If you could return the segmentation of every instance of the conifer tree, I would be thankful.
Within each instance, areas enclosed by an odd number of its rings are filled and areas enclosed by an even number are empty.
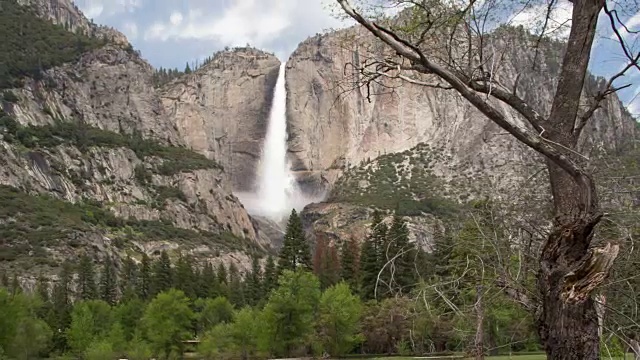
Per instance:
[[[234,263],[231,263],[229,267],[229,300],[232,304],[238,308],[242,308],[245,304],[244,284],[241,277],[237,267]]]
[[[152,285],[151,287],[152,291],[152,295],[154,296],[161,292],[168,290],[173,287],[173,272],[171,266],[171,262],[167,252],[163,250],[160,257],[155,261],[153,266]]]
[[[374,213],[371,228],[371,233],[365,241],[362,247],[361,264],[361,297],[366,300],[373,299],[381,293],[383,284],[378,284],[378,275],[385,263],[383,260],[384,243],[386,242],[387,228],[386,224],[382,222],[382,215],[377,209]]]
[[[221,296],[228,298],[230,297],[229,279],[225,265],[222,262],[218,265],[217,270],[217,280],[219,285],[219,289],[220,295]]]
[[[409,234],[406,223],[402,217],[395,215],[391,226],[387,235],[387,243],[385,255],[385,262],[389,262],[388,269],[385,273],[387,277],[386,280],[393,289],[394,292],[405,293],[409,292],[416,281],[415,274],[415,269],[413,265],[413,261],[416,255],[415,246],[409,242]]]
[[[322,234],[318,234],[316,238],[316,246],[314,254],[314,271],[320,282],[321,290],[327,289],[329,287],[336,284],[339,280],[339,268],[340,266],[336,249]]]
[[[119,282],[120,292],[124,301],[134,298],[136,295],[136,287],[138,280],[138,267],[134,260],[131,257],[127,256],[123,263],[123,268],[121,272]]]
[[[91,259],[87,254],[83,254],[80,259],[78,270],[78,289],[80,299],[85,300],[92,300],[97,298],[98,294],[96,282],[96,279],[93,261]]]
[[[181,254],[176,264],[175,271],[175,280],[176,288],[183,291],[187,297],[191,298],[195,298],[195,290],[194,286],[195,278],[191,264],[193,260],[188,256],[184,256]]]
[[[53,309],[52,310],[51,317],[46,320],[53,330],[53,345],[54,349],[62,353],[67,350],[66,336],[64,330],[68,328],[71,322],[71,299],[73,295],[71,292],[72,270],[70,263],[64,262],[59,277],[53,289],[52,302]]]
[[[293,209],[289,218],[283,244],[278,263],[278,271],[280,274],[284,270],[290,270],[294,271],[299,267],[310,272],[313,269],[310,251],[303,229],[302,222],[295,209]]]
[[[277,272],[275,262],[273,256],[269,255],[266,263],[264,273],[264,277],[263,290],[265,295],[268,296],[271,291],[276,287],[277,283]]]
[[[101,274],[100,281],[100,299],[113,306],[117,303],[117,277],[116,272],[115,265],[112,258],[108,257],[105,261],[103,269]]]
[[[246,298],[248,305],[252,306],[256,306],[262,299],[264,297],[263,292],[263,276],[258,257],[254,255],[252,258],[252,265],[251,272],[247,276],[245,280],[246,288]]]
[[[152,279],[151,266],[151,262],[147,254],[145,252],[142,257],[141,265],[140,270],[139,281],[137,285],[137,292],[140,299],[145,300],[149,300],[151,296],[151,287]]]
[[[198,296],[201,298],[215,298],[220,296],[220,285],[218,279],[211,263],[207,263],[202,270],[199,279],[199,291]]]
[[[356,241],[352,236],[348,240],[343,242],[341,247],[340,256],[340,278],[348,284],[353,292],[359,291],[359,260],[360,250]]]
[[[188,62],[187,61],[184,73],[186,74],[190,74],[192,71],[190,66]]]

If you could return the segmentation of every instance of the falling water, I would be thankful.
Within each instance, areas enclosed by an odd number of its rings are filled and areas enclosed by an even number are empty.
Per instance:
[[[272,104],[266,136],[262,151],[262,154],[258,176],[258,198],[265,216],[276,217],[287,211],[290,196],[292,195],[294,182],[289,170],[286,157],[287,147],[286,98],[285,75],[285,63],[281,63],[273,97]]]
[[[291,172],[287,157],[287,134],[286,101],[287,96],[285,82],[285,69],[286,63],[281,63],[278,76],[273,95],[272,103],[266,136],[257,173],[257,192],[252,194],[242,193],[236,194],[250,213],[267,217],[278,222],[284,219],[290,212],[293,207],[300,210],[307,204],[318,199],[308,198],[301,193]]]

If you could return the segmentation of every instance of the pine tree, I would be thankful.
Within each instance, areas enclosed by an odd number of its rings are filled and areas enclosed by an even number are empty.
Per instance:
[[[195,298],[195,278],[193,270],[191,266],[192,260],[189,256],[184,256],[181,254],[176,264],[175,271],[175,280],[176,288],[183,291],[187,297],[191,298]]]
[[[173,272],[171,266],[171,262],[167,252],[163,250],[160,257],[155,261],[153,266],[152,285],[151,287],[152,291],[152,297],[162,292],[170,289],[173,285]]]
[[[109,256],[105,261],[103,269],[101,274],[100,281],[100,298],[104,301],[113,306],[117,303],[117,279],[115,265],[112,259]]]
[[[265,295],[268,296],[271,291],[276,287],[277,283],[277,272],[274,259],[271,255],[269,255],[265,266],[264,275],[263,290]]]
[[[283,247],[280,253],[278,264],[278,273],[282,273],[283,270],[290,270],[294,271],[299,267],[309,271],[313,269],[311,256],[309,246],[305,237],[302,222],[295,209],[293,209],[289,218],[284,238]]]
[[[62,353],[66,352],[67,347],[65,331],[69,326],[71,322],[71,299],[73,295],[71,291],[72,271],[71,266],[68,262],[64,262],[58,280],[54,287],[52,297],[52,312],[47,322],[53,330],[53,343],[54,349]]]
[[[375,211],[373,217],[371,228],[371,233],[363,244],[361,259],[361,297],[366,300],[373,299],[383,291],[382,288],[383,284],[378,284],[378,275],[380,271],[385,264],[383,257],[384,245],[386,241],[387,227],[382,221],[382,215],[379,211]]]
[[[190,66],[188,62],[187,61],[184,73],[186,74],[190,74],[192,71]]]
[[[152,279],[151,266],[151,262],[149,258],[145,252],[142,257],[139,280],[137,291],[139,298],[143,300],[149,300],[151,296],[151,287]]]
[[[360,250],[356,241],[352,236],[349,240],[343,242],[340,253],[340,262],[341,266],[340,271],[340,278],[348,284],[353,292],[359,292],[359,258]]]
[[[238,308],[242,308],[245,304],[245,300],[244,289],[243,283],[237,267],[234,263],[231,263],[229,267],[229,301],[233,304]]]
[[[136,295],[136,288],[138,280],[138,266],[132,258],[128,256],[124,261],[119,283],[120,285],[120,292],[124,301],[134,298]]]
[[[416,283],[415,270],[413,264],[416,254],[415,246],[409,242],[409,234],[406,223],[402,217],[396,215],[388,232],[386,241],[387,245],[385,255],[385,262],[389,262],[388,269],[385,273],[387,282],[392,287],[394,292],[403,293],[407,294]]]
[[[229,298],[230,295],[229,290],[230,292],[229,283],[229,279],[225,265],[221,262],[218,266],[217,269],[217,273],[216,277],[219,284],[219,288],[220,296],[224,297]]]
[[[79,295],[80,299],[85,300],[89,300],[96,299],[98,294],[96,283],[96,279],[95,274],[93,261],[91,259],[88,255],[84,254],[80,259],[78,270],[78,287]]]
[[[327,289],[329,287],[336,284],[339,280],[339,266],[340,268],[336,247],[329,243],[323,235],[319,234],[316,240],[316,246],[314,254],[314,271],[320,282],[321,290]]]
[[[215,298],[220,296],[220,285],[218,279],[211,263],[207,263],[204,268],[203,268],[199,277],[198,296],[201,298]]]
[[[252,267],[251,271],[245,279],[246,291],[246,298],[248,305],[255,306],[260,303],[264,296],[263,293],[263,276],[258,257],[254,255],[252,259]]]

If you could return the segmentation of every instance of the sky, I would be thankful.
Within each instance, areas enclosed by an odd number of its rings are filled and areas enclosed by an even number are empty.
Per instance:
[[[74,0],[86,16],[97,23],[111,26],[123,32],[134,46],[155,67],[172,67],[184,68],[185,63],[203,59],[226,47],[250,45],[276,54],[281,60],[285,60],[301,41],[318,33],[350,24],[336,19],[330,8],[335,4],[335,0]],[[596,42],[592,55],[590,70],[597,75],[610,76],[624,66],[624,57],[619,44],[612,36],[611,28],[605,15],[601,14]],[[632,87],[619,91],[619,96],[632,114],[640,117],[640,71],[636,69],[628,72],[626,76],[618,80],[617,84],[632,83]],[[554,12],[547,29],[555,36],[562,38],[568,34],[572,5],[566,0],[554,1]],[[541,0],[539,6],[516,12],[509,18],[513,23],[525,25],[535,30],[541,28],[543,16],[547,8],[545,2],[551,0]],[[631,31],[640,30],[640,12],[634,13],[620,11],[621,19]],[[637,52],[640,48],[640,35],[622,31],[628,44]]]

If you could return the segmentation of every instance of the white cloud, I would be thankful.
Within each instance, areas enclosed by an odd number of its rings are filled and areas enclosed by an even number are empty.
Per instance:
[[[170,23],[175,26],[180,25],[183,19],[183,14],[177,11],[175,12],[173,12],[170,16]]]
[[[90,19],[99,17],[103,12],[104,11],[104,7],[100,4],[93,4],[88,7],[83,9],[81,9],[85,15],[86,17]]]
[[[573,6],[568,0],[560,0],[553,5],[545,31],[545,35],[557,38],[567,38],[571,28],[571,21]],[[540,3],[532,6],[529,6],[516,14],[512,20],[512,25],[521,25],[529,29],[532,33],[540,34],[543,30],[546,17],[548,10],[548,4],[544,3]]]
[[[630,36],[634,35],[626,30],[627,29],[632,32],[636,32],[640,30],[640,11],[633,16],[625,21],[624,22],[624,26],[620,25],[617,29],[618,33],[620,33],[623,39],[627,40]],[[615,32],[611,36],[612,39],[617,39]],[[626,29],[625,28],[626,25]]]
[[[125,34],[129,40],[135,40],[138,36],[138,27],[136,23],[132,22],[125,22],[122,27],[122,30]]]
[[[132,13],[136,11],[136,9],[141,8],[144,4],[144,0],[76,0],[75,3],[83,12],[88,18],[98,18],[102,16],[112,16],[121,13],[127,12]]]
[[[171,15],[169,23],[161,22],[154,23],[145,33],[145,40],[191,39],[202,40],[215,40],[220,42],[224,45],[243,45],[248,42],[254,44],[263,43],[267,40],[277,36],[291,24],[290,12],[292,0],[279,1],[265,7],[265,1],[255,0],[237,0],[235,4],[223,11],[222,16],[215,18],[206,17],[202,15],[205,11],[191,9],[185,19],[181,13],[175,13]]]
[[[172,13],[168,21],[157,21],[148,26],[144,33],[144,40],[149,41],[188,40],[212,41],[221,46],[242,46],[248,43],[258,47],[264,47],[277,41],[283,37],[290,39],[298,34],[299,41],[312,34],[321,30],[338,24],[323,7],[321,1],[279,0],[236,0],[229,3],[227,7],[222,7],[222,12],[214,12],[210,5],[205,5],[197,10],[193,4],[188,11]]]

